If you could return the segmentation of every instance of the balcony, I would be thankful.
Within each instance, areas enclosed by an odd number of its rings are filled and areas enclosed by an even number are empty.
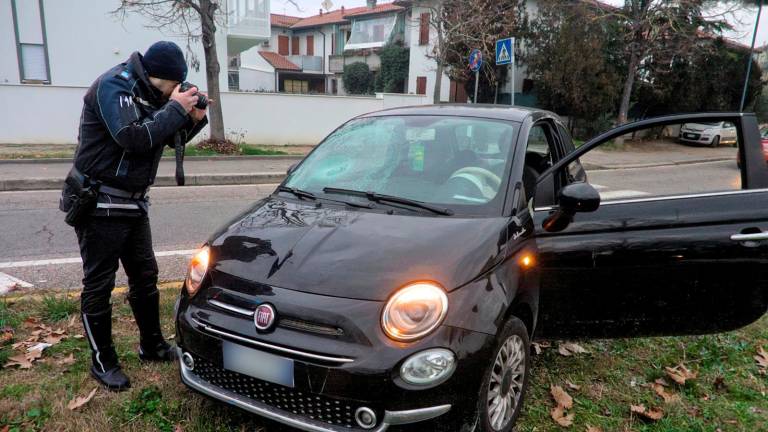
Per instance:
[[[294,55],[290,55],[286,58],[304,71],[302,72],[312,72],[323,73],[323,58],[320,56]]]
[[[372,71],[378,71],[381,67],[381,62],[380,58],[377,54],[367,55],[368,56],[356,55],[335,55],[329,56],[329,68],[331,73],[342,73],[344,70],[344,65],[360,62],[366,63]]]
[[[227,23],[227,47],[228,55],[234,55],[244,51],[256,45],[269,40],[271,31],[269,18],[270,0],[228,0]]]

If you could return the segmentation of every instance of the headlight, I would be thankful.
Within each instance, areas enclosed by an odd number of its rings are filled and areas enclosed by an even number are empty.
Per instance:
[[[447,313],[448,305],[448,299],[443,289],[434,283],[426,282],[420,282],[408,285],[402,288],[393,295],[387,303],[382,314],[382,327],[386,334],[392,339],[403,342],[412,341],[422,337],[434,330],[442,321]]]
[[[401,378],[409,384],[418,385],[431,385],[448,378],[454,372],[456,365],[455,355],[449,350],[440,348],[423,351],[413,355],[406,360],[401,367],[400,372]]]
[[[204,246],[192,257],[187,278],[185,283],[187,291],[190,296],[194,296],[199,289],[208,269],[210,258],[210,250],[208,246]]]

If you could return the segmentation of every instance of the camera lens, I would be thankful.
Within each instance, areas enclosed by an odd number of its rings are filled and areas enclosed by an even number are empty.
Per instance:
[[[198,100],[195,106],[198,110],[199,109],[203,110],[207,108],[209,102],[207,97],[205,95],[198,93]]]

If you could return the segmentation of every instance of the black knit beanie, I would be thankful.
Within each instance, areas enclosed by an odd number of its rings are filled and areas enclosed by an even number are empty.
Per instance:
[[[143,65],[149,76],[164,79],[181,82],[186,79],[187,71],[187,65],[182,51],[178,45],[173,42],[167,41],[159,41],[150,46],[144,55],[142,61]]]

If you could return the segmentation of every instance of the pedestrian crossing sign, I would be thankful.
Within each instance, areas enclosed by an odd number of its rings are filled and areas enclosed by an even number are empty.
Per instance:
[[[496,65],[505,65],[513,63],[514,54],[513,50],[514,42],[514,38],[507,38],[496,41]]]

